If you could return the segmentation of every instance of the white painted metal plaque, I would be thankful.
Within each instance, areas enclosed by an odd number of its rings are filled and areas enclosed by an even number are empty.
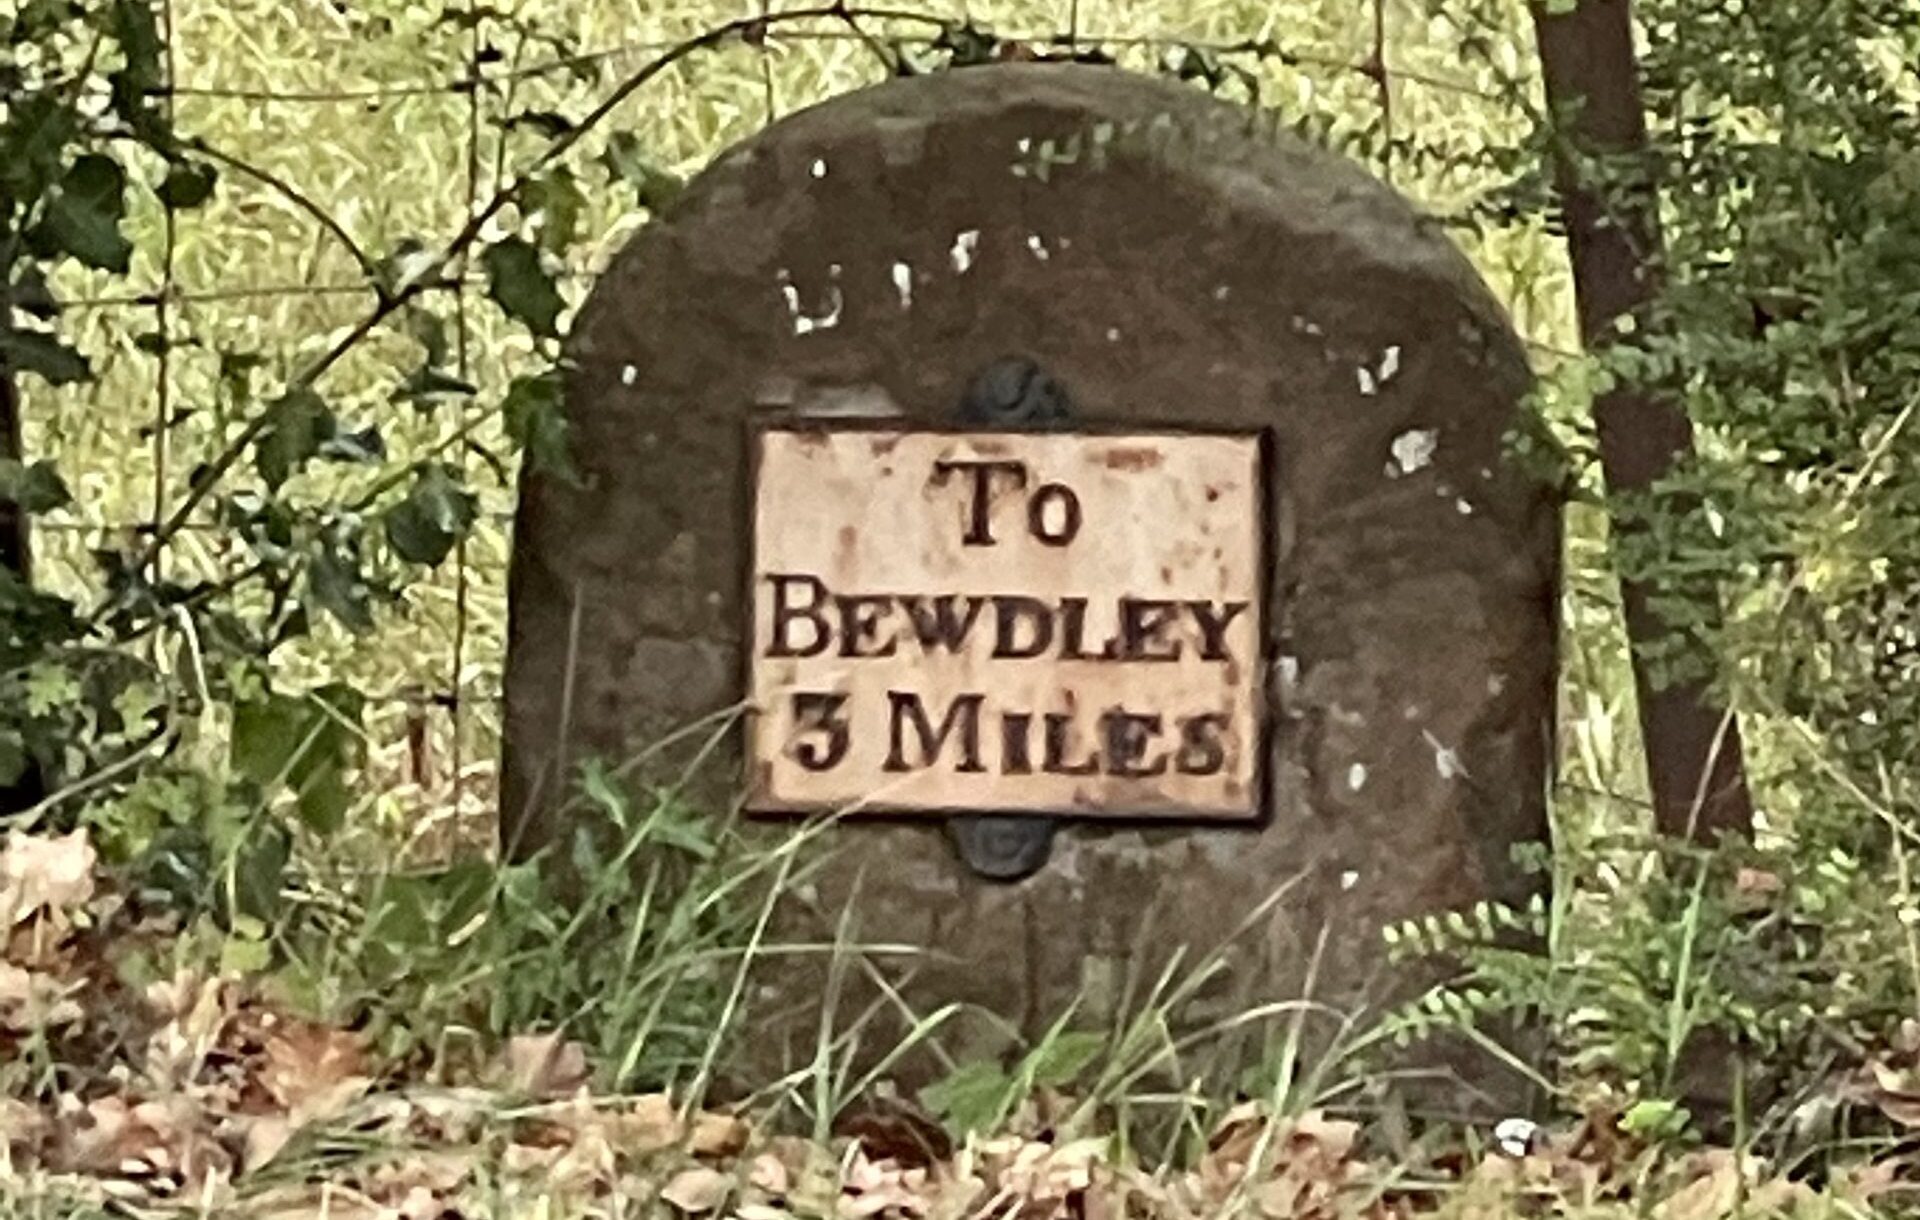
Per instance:
[[[1124,818],[1248,819],[1263,812],[1266,464],[1259,436],[1239,434],[1055,433],[933,431],[798,425],[753,433],[747,809],[754,812],[936,813],[1005,812]]]

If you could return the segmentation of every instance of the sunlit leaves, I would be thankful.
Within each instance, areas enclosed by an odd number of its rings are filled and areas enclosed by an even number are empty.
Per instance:
[[[537,248],[519,237],[508,237],[487,248],[481,259],[488,278],[488,294],[508,315],[525,324],[539,336],[558,338],[558,318],[565,304]]]

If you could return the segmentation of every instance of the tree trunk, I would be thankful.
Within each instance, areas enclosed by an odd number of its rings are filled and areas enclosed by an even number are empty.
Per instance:
[[[26,516],[12,501],[0,500],[0,566],[26,584],[31,581],[31,569],[28,524]],[[0,459],[23,460],[22,423],[19,400],[12,369],[0,358]],[[0,815],[18,812],[30,807],[40,799],[42,788],[38,769],[30,764],[21,776],[0,784]],[[0,329],[11,325],[10,309],[4,297],[5,280],[0,278]]]
[[[30,579],[30,561],[27,520],[11,501],[0,500],[0,566],[26,581]],[[0,460],[23,460],[22,426],[12,369],[0,358]],[[0,331],[9,326],[11,321],[4,299],[0,297]]]
[[[1547,98],[1559,124],[1556,178],[1566,222],[1582,335],[1590,351],[1619,340],[1618,318],[1640,316],[1658,292],[1662,244],[1655,193],[1641,185],[1601,190],[1585,179],[1578,161],[1593,156],[1615,164],[1644,161],[1649,143],[1633,40],[1630,0],[1580,0],[1571,11],[1555,14],[1536,4],[1533,13]],[[1665,834],[1709,839],[1723,832],[1748,833],[1753,819],[1737,724],[1700,678],[1655,686],[1647,652],[1680,644],[1701,673],[1712,673],[1715,661],[1701,641],[1668,624],[1650,604],[1657,588],[1623,577],[1622,592],[1650,782],[1658,826]],[[1691,424],[1683,406],[1642,387],[1620,387],[1598,397],[1593,405],[1603,470],[1610,492],[1645,492],[1694,452]],[[1705,621],[1716,624],[1720,613],[1715,589],[1689,591]],[[1637,528],[1616,518],[1616,533]]]

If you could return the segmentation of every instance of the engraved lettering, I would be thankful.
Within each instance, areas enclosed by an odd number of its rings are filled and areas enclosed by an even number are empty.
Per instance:
[[[892,608],[894,599],[887,595],[836,596],[834,601],[841,620],[839,656],[850,658],[874,658],[894,655],[898,644],[897,637],[889,636],[882,645],[877,638],[881,621]]]
[[[992,656],[996,659],[1028,659],[1042,655],[1051,646],[1054,630],[1054,617],[1047,604],[1035,598],[1015,596],[998,596],[993,599],[995,611],[995,641]]]
[[[1068,757],[1072,748],[1071,738],[1073,725],[1073,715],[1065,713],[1047,713],[1044,718],[1044,744],[1042,769],[1045,773],[1057,775],[1084,775],[1096,773],[1099,765],[1097,757],[1090,755],[1078,763],[1069,762]]]
[[[958,737],[959,762],[952,769],[964,773],[980,773],[986,770],[981,758],[980,717],[985,694],[972,692],[953,698],[936,731],[919,694],[891,689],[888,693],[889,709],[889,752],[882,769],[891,774],[932,767],[943,755],[950,737]],[[909,721],[917,737],[920,762],[915,764],[908,763],[906,739]]]
[[[909,619],[915,637],[926,652],[933,652],[942,649],[955,655],[962,651],[966,640],[987,602],[986,598],[941,594],[932,597],[904,596],[899,599]]]
[[[971,474],[972,484],[968,523],[961,539],[966,546],[992,546],[995,542],[991,530],[992,482],[996,474],[1008,475],[1014,488],[1024,488],[1027,480],[1026,466],[1021,462],[941,459],[933,463],[936,483],[944,483],[948,475],[963,471]]]
[[[1000,773],[1008,775],[1030,775],[1033,771],[1029,745],[1029,736],[1033,718],[1031,714],[1020,712],[1007,712],[1002,715],[1002,745]]]
[[[1248,603],[1243,601],[1216,603],[1208,601],[1189,601],[1184,604],[1201,632],[1200,655],[1203,660],[1214,662],[1227,661],[1233,659],[1227,649],[1225,637],[1229,627],[1237,617],[1248,609]]]
[[[1129,778],[1144,778],[1164,774],[1168,767],[1168,757],[1164,752],[1146,762],[1146,753],[1163,730],[1164,720],[1160,714],[1138,714],[1115,708],[1105,713],[1101,718],[1105,768],[1110,775]]]
[[[787,750],[804,769],[814,772],[825,772],[833,769],[846,757],[850,743],[850,728],[844,712],[849,697],[844,693],[803,691],[792,694],[791,705],[795,734]],[[802,739],[801,734],[818,734],[815,740]]]
[[[1048,546],[1063,547],[1070,544],[1081,528],[1082,512],[1078,497],[1071,488],[1059,483],[1047,483],[1038,488],[1028,502],[1028,518],[1029,530],[1037,540]],[[1057,513],[1050,511],[1053,505],[1059,505]]]
[[[1180,774],[1192,776],[1209,776],[1221,773],[1226,763],[1225,733],[1230,723],[1230,717],[1220,713],[1207,713],[1188,718],[1180,724],[1181,744],[1176,754],[1175,767]]]
[[[826,585],[816,577],[804,575],[769,574],[766,579],[773,589],[773,612],[772,635],[765,654],[770,657],[816,657],[828,647],[832,634],[826,617],[820,608],[828,597]],[[792,639],[791,627],[803,622],[813,630],[810,641],[803,646]],[[790,596],[796,590],[806,590],[810,596],[804,605],[791,601]]]
[[[1122,598],[1120,605],[1120,630],[1118,656],[1123,660],[1177,661],[1183,651],[1179,642],[1165,638],[1166,630],[1176,621],[1177,605],[1169,601],[1146,599]]]

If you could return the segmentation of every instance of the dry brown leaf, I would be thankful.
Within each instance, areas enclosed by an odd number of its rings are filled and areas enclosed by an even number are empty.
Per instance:
[[[652,1094],[637,1098],[628,1109],[601,1116],[609,1139],[620,1154],[642,1156],[678,1145],[684,1133],[684,1128],[670,1098],[665,1094]]]
[[[134,1103],[117,1096],[108,1096],[85,1105],[86,1123],[72,1131],[61,1158],[64,1169],[102,1176],[145,1179],[188,1193],[206,1195],[231,1177],[232,1158],[205,1128],[206,1117],[192,1100],[183,1096]]]
[[[1779,874],[1766,870],[1748,867],[1743,867],[1737,871],[1735,879],[1735,889],[1740,895],[1763,897],[1777,894],[1785,888],[1785,883]]]
[[[751,1128],[747,1122],[735,1116],[704,1111],[694,1117],[689,1143],[690,1151],[697,1157],[729,1157],[737,1155],[746,1147],[751,1135]]]
[[[243,1119],[242,1164],[243,1173],[251,1174],[271,1163],[291,1140],[296,1128],[287,1117],[280,1115],[263,1115]]]
[[[84,982],[62,980],[51,975],[29,970],[0,961],[0,1031],[25,1033],[71,1023],[81,1019],[85,1013],[74,998],[84,987]]]
[[[1686,1185],[1660,1203],[1654,1213],[1658,1220],[1713,1220],[1732,1215],[1741,1202],[1748,1178],[1755,1166],[1751,1159],[1745,1167],[1731,1150],[1711,1149],[1691,1159],[1696,1176]]]
[[[1876,1083],[1872,1092],[1874,1104],[1890,1119],[1906,1128],[1920,1128],[1920,1081],[1916,1081],[1910,1073],[1901,1071],[1880,1060],[1875,1060],[1868,1065]]]
[[[64,836],[38,836],[10,831],[0,851],[0,932],[10,928],[42,910],[60,918],[83,906],[94,894],[93,870],[97,859],[85,827]]]
[[[717,1210],[725,1200],[733,1184],[734,1178],[710,1168],[698,1167],[682,1171],[669,1181],[661,1191],[660,1197],[680,1212],[691,1215],[704,1214]]]
[[[295,1127],[335,1117],[366,1093],[372,1082],[361,1037],[350,1032],[302,1020],[280,1017],[272,1019],[263,1047],[264,1062],[259,1073],[260,1082],[277,1103],[286,1110]]]
[[[771,1196],[782,1197],[789,1193],[791,1186],[791,1177],[787,1168],[778,1155],[769,1152],[761,1154],[754,1159],[749,1174],[749,1181],[751,1185]]]
[[[235,996],[232,988],[220,980],[207,980],[192,972],[182,972],[170,983],[159,983],[148,987],[146,999],[166,1020],[149,1038],[146,1049],[146,1074],[156,1087],[183,1085],[197,1076],[208,1054],[215,1048],[233,1014]]]
[[[41,1149],[53,1132],[52,1120],[37,1107],[11,1098],[0,1097],[0,1164],[10,1156],[30,1163],[37,1161]]]
[[[506,1085],[522,1095],[539,1098],[559,1098],[575,1093],[586,1083],[589,1073],[585,1050],[579,1043],[565,1040],[557,1033],[518,1036],[511,1037],[503,1053],[503,1072]]]

